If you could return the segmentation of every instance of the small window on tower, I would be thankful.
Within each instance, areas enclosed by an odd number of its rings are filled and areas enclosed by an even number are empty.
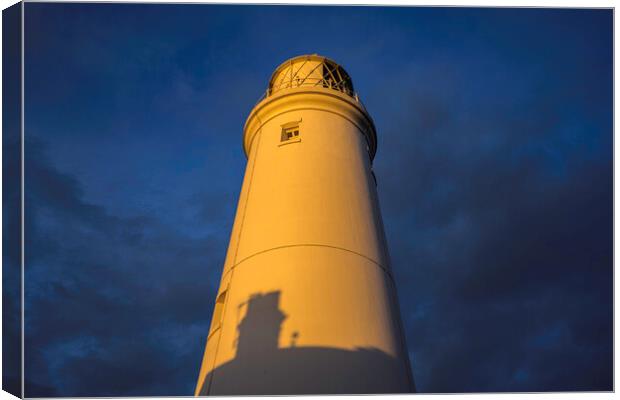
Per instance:
[[[281,125],[282,130],[281,131],[281,138],[279,146],[287,145],[288,144],[301,142],[301,134],[300,127],[302,120],[301,118],[298,120],[294,120]]]
[[[299,138],[300,135],[299,126],[296,126],[292,127],[283,127],[282,130],[281,138],[281,142],[286,142],[292,139]]]
[[[227,290],[222,291],[217,297],[215,306],[212,318],[209,336],[211,336],[214,332],[220,328],[222,320],[224,306],[226,299]]]

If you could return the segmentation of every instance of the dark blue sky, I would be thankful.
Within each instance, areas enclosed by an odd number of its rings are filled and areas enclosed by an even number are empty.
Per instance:
[[[188,395],[193,392],[245,166],[240,134],[247,114],[266,87],[271,71],[286,58],[307,53],[327,55],[345,66],[376,124],[379,143],[374,166],[416,384],[421,392],[612,390],[612,10],[597,10],[161,5],[28,3],[25,16],[26,254],[26,396]]]

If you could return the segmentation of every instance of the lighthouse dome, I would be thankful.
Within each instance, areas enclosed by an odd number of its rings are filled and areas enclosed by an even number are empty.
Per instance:
[[[319,87],[328,88],[339,91],[357,99],[351,78],[344,68],[329,58],[315,54],[294,57],[284,62],[276,68],[270,80],[267,94],[268,96],[286,89],[302,87]]]

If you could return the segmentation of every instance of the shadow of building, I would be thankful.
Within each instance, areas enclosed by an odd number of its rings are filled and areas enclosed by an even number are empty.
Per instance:
[[[278,348],[281,325],[287,316],[279,308],[280,291],[251,296],[247,303],[247,311],[245,317],[238,325],[238,336],[236,358],[216,368],[207,376],[200,395],[261,395],[394,393],[408,393],[414,391],[413,380],[408,374],[409,369],[403,366],[403,360],[399,360],[375,348],[359,348],[355,350],[321,347],[296,347],[296,340],[304,332],[293,332],[289,348]]]

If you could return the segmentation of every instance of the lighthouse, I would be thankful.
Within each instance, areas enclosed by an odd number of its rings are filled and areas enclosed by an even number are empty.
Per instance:
[[[250,112],[243,130],[243,147],[248,160],[204,354],[195,391],[196,395],[245,395],[391,393],[407,393],[415,390],[408,357],[377,195],[377,184],[372,166],[377,147],[376,130],[372,119],[355,91],[349,74],[333,60],[314,54],[295,57],[284,62],[272,74],[266,93]]]

